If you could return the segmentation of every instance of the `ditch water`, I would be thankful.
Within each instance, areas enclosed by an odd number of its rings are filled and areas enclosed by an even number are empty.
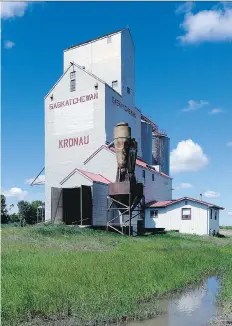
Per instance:
[[[137,322],[129,323],[129,326],[207,326],[211,320],[215,318],[219,312],[219,307],[217,306],[216,297],[219,292],[220,288],[220,283],[218,277],[209,277],[203,284],[199,285],[195,288],[189,289],[181,293],[176,295],[170,299],[161,300],[158,304],[158,308],[162,310],[164,313],[152,319],[141,322]]]

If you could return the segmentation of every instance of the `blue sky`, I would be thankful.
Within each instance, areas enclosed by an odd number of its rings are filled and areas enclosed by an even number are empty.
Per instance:
[[[173,183],[174,188],[173,197],[190,196],[199,198],[199,194],[203,193],[203,199],[223,206],[226,210],[221,213],[221,224],[232,224],[232,193],[231,189],[232,179],[231,167],[232,151],[232,35],[232,9],[229,5],[212,2],[202,3],[148,2],[92,2],[61,2],[47,3],[2,3],[1,16],[2,56],[1,61],[2,83],[2,190],[6,194],[8,204],[16,203],[18,199],[24,198],[28,200],[43,199],[44,193],[44,186],[30,187],[26,180],[34,178],[44,165],[44,97],[62,73],[63,65],[63,49],[80,42],[129,26],[135,43],[136,101],[138,107],[158,124],[160,128],[166,130],[171,139],[171,155]]]

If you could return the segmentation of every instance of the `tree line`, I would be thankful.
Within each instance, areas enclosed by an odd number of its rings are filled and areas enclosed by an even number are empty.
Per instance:
[[[41,223],[42,217],[40,213],[38,217],[38,210],[36,209],[40,206],[44,207],[44,203],[42,201],[38,200],[30,202],[22,200],[17,203],[18,211],[18,213],[11,213],[11,210],[13,205],[7,206],[5,195],[1,194],[1,224],[4,224],[15,223],[23,225],[28,224],[33,224],[37,223],[38,218]]]

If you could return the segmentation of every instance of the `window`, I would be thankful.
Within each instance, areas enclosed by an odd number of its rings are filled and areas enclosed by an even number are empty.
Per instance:
[[[116,88],[118,85],[118,81],[116,80],[117,81],[112,81],[112,88]]]
[[[152,181],[154,181],[154,174],[152,174]]]
[[[191,208],[182,208],[182,219],[186,220],[190,220],[191,218]]]
[[[150,213],[150,218],[158,218],[158,210],[151,210]]]
[[[72,71],[71,73],[70,71],[70,79],[72,80],[76,78],[76,71]]]
[[[213,210],[211,208],[210,211],[210,219],[212,219]]]
[[[112,39],[110,35],[108,38],[107,36],[107,44],[112,43]]]
[[[145,170],[143,170],[143,177],[145,180]]]
[[[217,220],[217,210],[215,210],[215,220]]]
[[[131,88],[127,87],[127,93],[130,94],[130,89]]]
[[[76,90],[76,80],[74,79],[70,81],[70,90],[71,92]]]
[[[185,204],[186,205],[188,205],[188,201],[186,199]]]

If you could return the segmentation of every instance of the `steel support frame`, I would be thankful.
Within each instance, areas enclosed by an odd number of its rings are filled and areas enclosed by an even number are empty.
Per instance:
[[[142,210],[142,206],[141,201],[142,203],[143,197],[138,204],[136,209],[133,210],[133,212],[137,212],[137,214],[133,216],[132,215],[132,207],[131,196],[131,192],[129,195],[129,204],[128,206],[108,196],[107,197],[107,223],[106,228],[108,232],[110,227],[111,228],[119,233],[123,235],[125,234],[124,229],[127,225],[126,225],[129,221],[129,236],[131,236],[131,220],[141,214]],[[114,220],[124,215],[129,215],[128,219],[126,221],[119,224],[121,227],[121,231],[116,228],[112,225]],[[110,220],[108,222],[109,214],[112,211],[119,211],[118,207],[113,207],[114,203],[119,204],[123,207],[119,210],[123,211],[121,214],[119,213],[114,217]]]

